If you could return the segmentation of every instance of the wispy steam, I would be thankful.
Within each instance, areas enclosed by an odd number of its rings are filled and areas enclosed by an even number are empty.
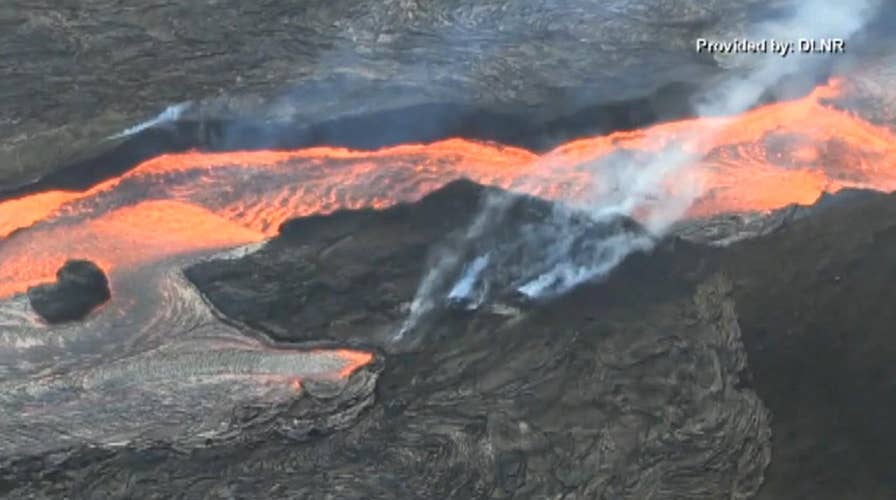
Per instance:
[[[649,249],[654,243],[653,239],[646,236],[628,233],[614,235],[594,242],[592,262],[585,265],[579,265],[570,259],[565,259],[545,273],[538,276],[517,288],[519,292],[530,298],[538,298],[550,293],[562,293],[585,281],[604,275],[617,265],[628,255],[634,251]]]
[[[697,106],[697,112],[700,116],[742,113],[755,104],[762,94],[771,88],[783,78],[802,75],[811,75],[821,65],[830,61],[832,55],[820,53],[810,54],[794,53],[785,58],[772,54],[745,54],[734,55],[748,70],[722,83],[706,96]],[[774,39],[780,41],[795,42],[799,39],[850,38],[863,27],[880,7],[880,0],[858,0],[854,2],[831,2],[824,0],[806,0],[795,3],[792,16],[776,19],[771,19],[753,26],[746,35],[748,39],[757,41]]]
[[[131,136],[143,131],[160,125],[177,121],[188,108],[191,104],[190,101],[169,106],[155,117],[128,128],[119,133],[113,135],[107,138],[111,140]]]
[[[507,293],[510,289],[534,299],[565,292],[581,283],[605,276],[627,256],[634,252],[649,250],[685,213],[701,192],[700,180],[688,174],[688,167],[698,162],[696,142],[711,139],[724,125],[708,122],[706,126],[648,158],[617,153],[585,167],[593,176],[595,189],[592,196],[569,207],[558,207],[539,224],[529,227],[508,240],[492,237],[512,222],[509,215],[516,198],[512,196],[493,196],[488,199],[462,240],[442,247],[421,282],[406,320],[396,337],[401,338],[446,298],[453,302],[466,300],[468,306],[478,306],[487,293]],[[696,105],[697,116],[731,115],[746,112],[761,96],[784,78],[810,73],[825,60],[825,56],[794,53],[785,59],[775,54],[756,54],[732,76],[701,96]],[[789,17],[765,21],[752,27],[746,35],[750,39],[848,38],[863,26],[880,5],[876,0],[841,3],[810,0],[800,3]],[[633,230],[620,222],[632,217],[643,225],[643,232]],[[539,181],[524,178],[523,183]]]
[[[477,290],[476,286],[478,278],[489,262],[490,253],[474,258],[473,262],[466,266],[460,279],[451,290],[448,295],[448,299],[452,301],[469,301],[466,307],[473,309],[479,306],[487,291],[485,288]]]

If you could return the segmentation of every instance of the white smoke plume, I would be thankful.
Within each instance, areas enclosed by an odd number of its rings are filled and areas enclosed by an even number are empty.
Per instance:
[[[635,251],[650,249],[653,244],[653,239],[642,235],[633,235],[629,233],[623,233],[610,236],[597,242],[594,254],[595,258],[590,265],[579,265],[570,260],[565,260],[554,267],[517,288],[519,292],[530,298],[537,298],[551,292],[556,293],[562,293],[585,281],[604,275],[621,262],[626,256]]]
[[[712,140],[723,125],[708,125],[651,157],[634,158],[630,155],[613,155],[587,167],[596,180],[593,196],[570,207],[559,209],[539,231],[546,233],[529,242],[541,263],[517,267],[513,288],[519,293],[532,298],[562,293],[584,282],[604,277],[630,253],[649,250],[687,211],[702,189],[699,180],[688,174],[688,168],[701,159],[693,153],[696,141]],[[504,223],[513,199],[506,196],[489,198],[465,235],[466,248],[442,248],[433,265],[424,276],[397,339],[414,329],[422,318],[437,307],[447,295],[452,302],[470,297],[475,305],[483,300],[483,294],[490,277],[507,271],[510,260],[501,255],[520,249],[510,246],[489,249],[467,265],[463,265],[477,239],[494,231]],[[763,94],[785,78],[809,74],[830,55],[792,53],[786,58],[770,53],[743,55],[740,69],[700,98],[695,110],[699,117],[740,114],[754,106]],[[799,38],[849,38],[865,24],[879,7],[879,1],[836,2],[811,0],[799,2],[790,17],[766,21],[752,27],[745,36],[752,40],[772,39],[797,42]],[[568,208],[585,215],[595,224],[607,223],[620,217],[636,217],[650,235],[616,229],[583,243],[582,226],[572,222]],[[537,179],[523,179],[523,187]]]
[[[490,252],[486,254],[475,258],[472,263],[466,266],[459,281],[454,286],[448,294],[448,299],[454,301],[459,301],[472,299],[467,307],[471,309],[475,309],[484,297],[487,289],[478,291],[474,288],[480,275],[488,263],[490,256]]]
[[[108,137],[107,140],[111,140],[124,138],[135,135],[145,130],[165,124],[177,121],[191,105],[191,102],[184,102],[172,105],[167,107],[155,117],[128,128],[118,133]]]
[[[400,330],[395,334],[395,340],[399,340],[417,324],[423,316],[433,310],[439,304],[439,299],[436,295],[436,291],[443,288],[450,276],[461,263],[463,255],[453,248],[441,247],[436,250],[435,264],[428,270],[422,279],[411,305],[409,314]],[[494,220],[507,209],[509,202],[507,197],[501,196],[487,196],[482,209],[464,235],[466,241],[473,241],[482,236]],[[475,280],[488,264],[487,258],[470,282],[470,289],[474,286]],[[454,299],[463,298],[455,295]],[[452,288],[458,289],[459,284]]]

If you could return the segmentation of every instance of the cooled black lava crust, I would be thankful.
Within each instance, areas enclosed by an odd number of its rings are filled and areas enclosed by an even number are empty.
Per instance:
[[[279,149],[295,149],[314,146],[338,146],[359,149],[372,149],[406,143],[425,143],[453,137],[497,142],[537,150],[545,150],[574,138],[642,127],[661,121],[692,116],[691,97],[695,90],[693,84],[667,84],[646,97],[596,105],[582,104],[578,111],[562,118],[544,121],[523,109],[516,113],[501,113],[450,102],[440,102],[378,112],[358,114],[317,123],[264,123],[250,121],[179,121],[141,131],[100,156],[60,167],[33,183],[0,192],[0,200],[53,189],[82,190],[127,171],[143,161],[162,154],[191,150],[216,151]]]

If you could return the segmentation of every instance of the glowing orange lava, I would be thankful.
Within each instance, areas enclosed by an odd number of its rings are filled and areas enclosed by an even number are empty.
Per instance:
[[[373,354],[367,352],[344,349],[340,349],[335,352],[346,363],[337,375],[343,379],[349,376],[361,367],[370,363],[373,359]]]
[[[688,213],[695,217],[735,211],[764,211],[795,203],[812,203],[822,192],[851,187],[896,190],[896,139],[892,131],[824,103],[844,91],[836,81],[799,100],[768,105],[734,117],[690,119],[656,125],[648,128],[571,141],[541,155],[519,148],[455,139],[425,145],[412,144],[367,151],[319,147],[298,150],[164,155],[145,162],[125,174],[82,192],[45,192],[0,203],[0,298],[24,291],[35,283],[52,280],[56,270],[66,258],[88,258],[112,273],[175,255],[233,246],[258,241],[275,234],[280,223],[291,217],[330,212],[342,208],[381,207],[416,199],[459,177],[552,199],[574,200],[589,196],[604,179],[600,163],[615,154],[649,155],[670,147],[680,147],[699,158],[687,172],[698,178],[704,189]]]
[[[66,225],[51,226],[41,229],[37,238],[15,235],[0,243],[0,296],[14,293],[55,276],[56,270],[69,258],[85,257],[93,260],[108,273],[166,257],[177,251],[209,250],[242,244],[248,241],[263,239],[264,235],[246,228],[197,206],[168,200],[142,202],[108,212],[101,217],[78,224],[76,228]]]
[[[346,379],[363,366],[367,365],[373,361],[374,355],[369,352],[347,349],[313,349],[309,354],[321,356],[327,360],[327,367],[319,373],[311,376],[315,380],[321,380]],[[270,373],[255,375],[255,379],[261,382],[278,386],[286,386],[297,395],[303,391],[303,379],[299,376]]]
[[[292,378],[289,383],[290,388],[296,393],[300,393],[302,389],[302,384],[300,379],[296,378]]]

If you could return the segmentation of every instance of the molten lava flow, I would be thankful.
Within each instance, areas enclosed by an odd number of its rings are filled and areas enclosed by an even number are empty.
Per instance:
[[[263,234],[256,232],[210,212],[202,207],[169,200],[150,200],[113,210],[100,217],[85,220],[76,225],[50,225],[32,228],[34,233],[16,233],[0,243],[0,296],[7,296],[42,281],[52,280],[57,269],[69,258],[85,257],[93,260],[108,273],[158,260],[178,252],[218,249],[264,238]]]
[[[82,192],[45,192],[0,203],[0,298],[23,291],[32,284],[53,279],[54,272],[67,257],[91,258],[112,273],[170,256],[255,242],[275,234],[280,223],[290,217],[329,212],[342,208],[381,207],[416,199],[458,177],[557,200],[578,200],[592,196],[605,179],[606,159],[654,155],[667,148],[683,148],[700,159],[687,172],[699,179],[704,190],[689,211],[692,217],[735,211],[764,211],[795,203],[811,203],[823,192],[855,187],[896,190],[896,138],[891,131],[824,103],[844,92],[839,82],[820,87],[803,99],[764,106],[736,117],[691,119],[661,124],[649,128],[572,141],[542,155],[518,148],[453,139],[426,145],[413,144],[367,151],[320,147],[299,150],[222,153],[190,153],[158,156],[122,175]]]
[[[339,371],[338,376],[341,378],[346,378],[356,371],[357,369],[370,363],[373,359],[373,355],[367,352],[343,349],[338,349],[336,353],[344,363],[344,367]]]

